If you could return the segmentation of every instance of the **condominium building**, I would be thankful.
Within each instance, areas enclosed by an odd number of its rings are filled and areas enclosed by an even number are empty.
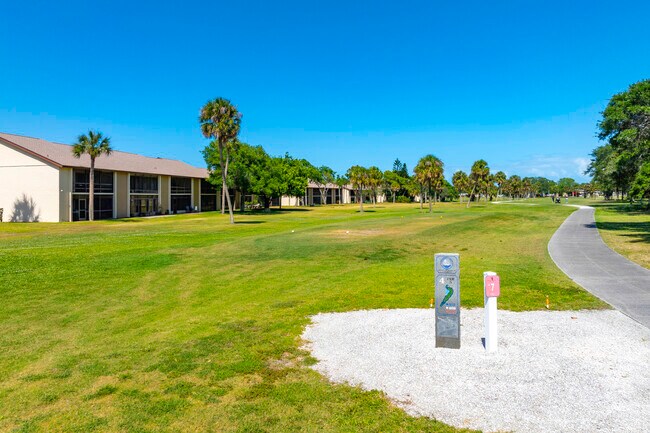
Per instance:
[[[4,221],[37,221],[50,222],[87,220],[89,207],[89,175],[90,159],[88,154],[76,159],[72,153],[72,146],[24,136],[0,133],[0,209],[4,210]],[[102,219],[214,210],[219,208],[219,191],[207,181],[208,171],[177,160],[150,157],[114,150],[110,155],[102,155],[95,160],[94,199],[94,219]]]

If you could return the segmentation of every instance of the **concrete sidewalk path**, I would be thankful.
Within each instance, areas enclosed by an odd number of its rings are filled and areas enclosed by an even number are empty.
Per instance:
[[[571,214],[557,230],[548,244],[548,249],[552,259],[560,269],[579,285],[633,319],[650,328],[650,271],[627,259],[609,248],[602,240],[595,223],[595,208],[580,205],[580,209]]]

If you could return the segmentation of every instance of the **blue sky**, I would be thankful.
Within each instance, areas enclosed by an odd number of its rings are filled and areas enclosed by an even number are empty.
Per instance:
[[[353,163],[389,169],[398,157],[411,169],[420,157],[431,152],[444,161],[447,178],[457,169],[468,170],[475,159],[486,158],[493,171],[555,178],[567,176],[580,180],[592,149],[597,146],[596,123],[609,98],[635,81],[650,78],[650,36],[643,19],[650,15],[649,2],[552,1],[536,2],[513,1],[287,2],[137,2],[125,1],[1,2],[0,49],[0,130],[68,143],[91,127],[110,135],[114,149],[177,159],[202,166],[200,151],[205,145],[197,120],[200,106],[217,95],[230,99],[243,114],[242,139],[275,155],[286,153],[344,172]]]

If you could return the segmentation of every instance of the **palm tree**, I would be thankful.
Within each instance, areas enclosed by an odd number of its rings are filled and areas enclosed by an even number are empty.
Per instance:
[[[498,191],[496,196],[501,195],[502,191],[502,188],[507,178],[505,173],[502,171],[498,171],[494,176],[494,181],[497,185]]]
[[[75,157],[79,158],[84,154],[88,154],[90,158],[89,185],[89,220],[94,221],[94,177],[95,159],[103,154],[108,155],[112,152],[112,148],[110,146],[110,137],[104,137],[101,132],[89,130],[88,135],[82,134],[77,137],[77,142],[73,144],[72,152]]]
[[[356,165],[348,169],[346,176],[348,177],[350,182],[358,191],[358,199],[360,206],[360,212],[363,213],[363,189],[367,187],[369,178],[368,169],[361,166]]]
[[[527,177],[522,180],[522,187],[525,193],[526,197],[526,198],[530,198],[533,188],[533,186],[530,178],[528,177]]]
[[[470,176],[469,174],[470,183],[472,187],[472,191],[470,197],[467,204],[467,208],[469,208],[471,200],[472,195],[477,191],[479,192],[479,199],[480,197],[480,192],[485,189],[486,193],[486,202],[487,200],[487,193],[488,183],[490,172],[488,164],[485,160],[480,159],[474,162],[472,166]]]
[[[429,206],[429,213],[432,213],[431,193],[433,189],[435,191],[439,190],[442,183],[443,175],[443,165],[442,161],[433,155],[429,154],[420,159],[414,170],[417,180],[423,185],[427,186]]]
[[[508,181],[512,195],[513,195],[513,199],[519,198],[519,193],[520,195],[521,191],[522,182],[520,177],[516,175],[512,175],[509,179]]]
[[[229,100],[222,98],[217,98],[206,103],[200,110],[199,120],[204,137],[214,139],[211,145],[217,144],[219,153],[221,177],[222,179],[222,191],[225,191],[225,195],[228,206],[230,218],[230,223],[234,225],[234,216],[227,184],[227,169],[229,161],[229,152],[240,130],[241,114]]]
[[[368,169],[368,185],[372,191],[373,207],[376,205],[377,199],[378,191],[381,187],[383,183],[383,173],[377,166],[373,166]]]
[[[338,186],[339,190],[339,204],[343,204],[344,200],[343,197],[343,193],[344,187],[348,185],[349,181],[347,177],[345,176],[341,176],[337,175],[335,180],[335,184]]]
[[[459,194],[459,201],[462,205],[462,193],[467,191],[469,183],[469,179],[466,173],[461,170],[457,170],[452,177],[452,182]]]

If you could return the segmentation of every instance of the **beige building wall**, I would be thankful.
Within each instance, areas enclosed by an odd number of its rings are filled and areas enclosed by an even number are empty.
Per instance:
[[[65,167],[59,170],[59,221],[64,222],[72,221],[72,200],[73,178],[73,168]]]
[[[160,176],[161,183],[159,188],[160,192],[160,206],[163,213],[168,212],[171,208],[171,176],[162,175],[164,176]]]
[[[48,164],[26,153],[0,143],[0,208],[3,208],[3,221],[15,221],[28,222],[32,221],[53,222],[58,222],[60,217],[59,196],[59,171],[57,167]]]
[[[284,206],[300,206],[302,201],[302,198],[297,197],[293,196],[282,196],[281,199],[281,205]]]
[[[347,204],[351,203],[351,193],[349,189],[343,187],[341,196],[342,198],[342,202],[343,204]]]
[[[124,218],[129,217],[129,209],[130,205],[129,192],[129,177],[128,173],[124,172],[116,172],[116,184],[114,190],[114,206],[116,206],[117,212],[116,214],[117,218]]]

